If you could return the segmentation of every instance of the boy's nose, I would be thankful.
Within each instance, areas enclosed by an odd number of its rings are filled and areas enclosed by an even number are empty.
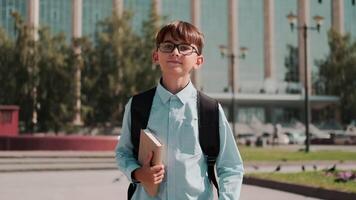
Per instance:
[[[180,55],[179,54],[179,51],[177,47],[175,47],[171,53],[171,55],[176,56]]]

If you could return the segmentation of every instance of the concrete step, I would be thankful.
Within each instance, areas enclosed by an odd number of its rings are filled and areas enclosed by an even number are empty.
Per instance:
[[[117,169],[116,163],[115,161],[114,152],[89,152],[67,151],[0,151],[0,172],[15,172],[38,171],[52,171],[75,170],[100,170]]]

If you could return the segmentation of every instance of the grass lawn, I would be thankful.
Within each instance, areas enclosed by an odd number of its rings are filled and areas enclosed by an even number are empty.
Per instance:
[[[246,147],[240,146],[239,149],[242,157],[245,162],[252,161],[279,161],[283,160],[290,161],[311,161],[316,160],[325,161],[329,160],[356,161],[356,152],[337,151],[333,150],[323,150],[312,152],[306,153],[303,151],[294,151],[278,148],[266,148]]]
[[[291,183],[305,185],[327,189],[331,189],[340,191],[356,193],[356,180],[345,182],[347,183],[338,183],[334,181],[336,177],[331,175],[327,176],[324,171],[317,171],[315,172],[309,172],[287,173],[256,173],[246,174],[246,176],[250,176],[258,178],[266,179],[281,182]]]

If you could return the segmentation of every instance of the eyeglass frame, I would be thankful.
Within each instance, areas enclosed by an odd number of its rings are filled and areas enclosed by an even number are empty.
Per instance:
[[[177,44],[170,41],[164,41],[166,42],[161,42],[161,43],[157,45],[157,50],[159,50],[164,53],[172,53],[177,47],[178,52],[183,55],[186,56],[192,55],[193,53],[197,53],[197,55],[201,55],[200,54],[197,49],[196,47],[192,46],[192,45],[187,43],[183,43]],[[183,54],[179,49],[180,44],[181,45],[186,45],[192,47],[192,49],[191,53],[187,54]],[[173,49],[169,52],[163,51],[160,49],[161,44],[163,44],[164,43],[168,43],[173,45]]]

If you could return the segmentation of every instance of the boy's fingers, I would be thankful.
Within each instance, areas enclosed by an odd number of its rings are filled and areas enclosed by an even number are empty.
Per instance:
[[[156,184],[156,185],[161,183],[163,181],[161,180],[153,183]]]
[[[159,181],[163,179],[164,178],[164,174],[160,174],[162,175],[155,175],[153,178],[154,181]]]
[[[159,177],[158,177],[154,179],[154,184],[158,184],[162,182],[163,180],[163,176]]]
[[[163,170],[159,170],[161,171],[157,171],[154,175],[156,177],[163,175],[164,175],[165,171]]]
[[[164,165],[156,165],[152,167],[151,166],[151,170],[155,171],[156,172],[162,170],[164,170]]]
[[[157,174],[161,174],[166,172],[162,169],[160,170],[152,170],[153,173],[157,175]]]

